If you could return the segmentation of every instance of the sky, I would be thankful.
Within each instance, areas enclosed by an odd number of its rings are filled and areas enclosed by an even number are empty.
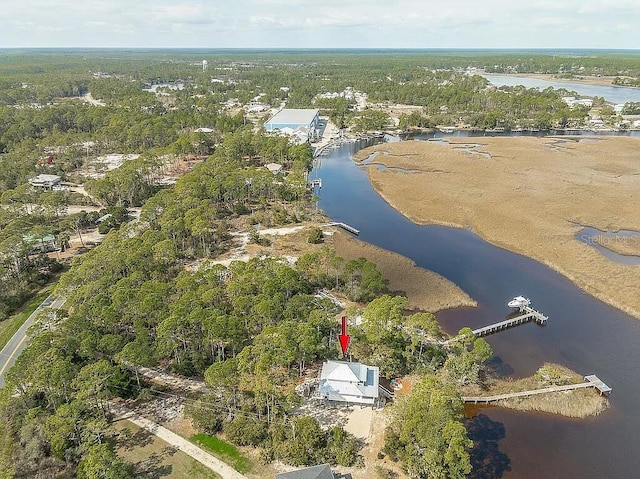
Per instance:
[[[640,49],[640,0],[345,0],[171,0],[0,0],[0,48],[19,47],[246,48],[572,48]]]

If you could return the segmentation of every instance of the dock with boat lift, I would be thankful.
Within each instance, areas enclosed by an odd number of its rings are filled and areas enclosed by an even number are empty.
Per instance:
[[[536,310],[526,305],[522,310],[522,314],[506,320],[473,330],[474,335],[477,337],[482,337],[516,326],[533,321],[542,326],[546,324],[548,317]]]
[[[609,395],[613,390],[595,375],[589,375],[584,377],[585,382],[574,384],[558,386],[554,386],[533,390],[510,393],[492,396],[466,397],[462,397],[463,403],[474,404],[488,404],[504,400],[519,398],[527,398],[536,395],[568,391],[587,388],[593,388],[598,390],[600,395]]]
[[[529,299],[522,296],[517,296],[507,304],[509,307],[518,308],[521,314],[505,320],[476,329],[471,332],[477,337],[483,337],[517,326],[533,321],[539,325],[544,326],[549,318],[543,314],[530,306],[531,302]],[[455,340],[455,337],[441,343],[446,346]]]

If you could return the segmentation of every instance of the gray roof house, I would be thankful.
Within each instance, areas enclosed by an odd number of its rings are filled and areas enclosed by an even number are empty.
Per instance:
[[[42,174],[28,180],[28,181],[32,186],[41,188],[49,190],[56,186],[60,184],[61,180],[61,177],[56,175]]]
[[[318,392],[320,397],[327,400],[355,404],[374,405],[379,396],[379,368],[359,363],[342,361],[330,361],[324,363],[321,371]]]
[[[347,474],[343,475],[339,473],[333,474],[328,464],[314,466],[285,473],[280,473],[275,476],[276,479],[351,479],[351,475]]]

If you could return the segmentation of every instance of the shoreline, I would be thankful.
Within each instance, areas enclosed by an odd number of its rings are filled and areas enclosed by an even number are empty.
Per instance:
[[[597,416],[607,410],[610,406],[608,397],[599,395],[593,388],[585,388],[569,391],[557,392],[526,397],[507,399],[486,405],[479,405],[468,402],[465,406],[465,412],[468,417],[472,417],[487,408],[497,408],[534,413],[550,414],[568,419],[582,420]],[[481,396],[489,396],[545,388],[553,385],[578,384],[584,382],[583,376],[562,365],[551,363],[546,363],[533,375],[528,377],[515,379],[508,377],[489,377],[483,386],[475,385],[463,387],[461,391],[464,395]],[[545,373],[555,375],[556,381],[546,381],[542,378]]]
[[[491,76],[506,76],[516,78],[526,78],[550,81],[561,83],[570,83],[597,86],[604,86],[626,88],[638,88],[634,87],[621,85],[614,85],[613,80],[616,76],[605,76],[599,77],[586,75],[584,76],[578,76],[571,78],[556,77],[557,74],[549,73],[491,73],[485,72],[484,75]]]
[[[587,294],[639,320],[640,320],[640,311],[618,303],[613,299],[591,288],[587,285],[581,283],[579,279],[546,258],[534,256],[521,249],[516,248],[502,242],[494,240],[485,236],[476,229],[470,226],[452,222],[434,220],[429,222],[423,222],[414,217],[410,214],[399,209],[378,189],[373,179],[369,176],[372,185],[376,191],[386,203],[415,224],[425,226],[440,226],[461,229],[467,229],[484,241],[495,247],[523,256],[538,262],[548,267],[559,274],[565,277],[581,290]]]
[[[623,293],[617,288],[609,285],[591,284],[589,277],[593,278],[593,273],[589,271],[588,266],[597,271],[611,270],[611,278],[621,269],[619,264],[609,262],[606,258],[593,255],[592,251],[580,250],[580,245],[576,245],[566,240],[550,246],[557,248],[553,251],[544,248],[542,253],[534,248],[527,248],[526,243],[518,242],[518,238],[511,242],[503,240],[489,231],[476,221],[460,218],[456,220],[454,212],[439,205],[430,213],[425,214],[409,207],[406,198],[397,197],[393,191],[387,191],[395,185],[393,181],[383,182],[381,177],[383,173],[368,167],[367,175],[372,186],[385,202],[412,222],[421,225],[437,225],[462,229],[469,229],[481,239],[492,245],[537,261],[565,277],[584,292],[605,303],[635,318],[640,320],[640,308],[633,303],[622,299],[624,295],[633,296],[629,292]],[[585,263],[583,270],[573,270],[563,265],[563,249],[568,249],[579,260]],[[411,167],[415,165],[404,156],[382,155],[383,163],[387,166]],[[353,159],[359,165],[374,151],[382,149],[388,150],[392,145],[387,144],[373,146],[360,151]],[[627,270],[628,279],[633,279],[634,273]],[[614,225],[620,228],[625,229],[624,225]],[[588,263],[599,263],[594,265]]]
[[[338,256],[342,257],[347,261],[363,257],[375,263],[383,277],[388,281],[389,290],[393,294],[402,293],[406,295],[411,309],[435,313],[446,310],[464,307],[477,307],[477,302],[473,299],[457,285],[439,274],[427,269],[417,266],[413,260],[399,254],[359,240],[342,231],[336,231],[331,240],[331,245]]]
[[[508,244],[489,238],[471,226],[459,224],[454,222],[439,221],[435,220],[428,222],[421,222],[411,215],[397,208],[378,188],[373,179],[369,176],[372,185],[376,191],[383,199],[390,206],[414,223],[420,225],[427,226],[431,225],[462,229],[468,229],[474,234],[484,241],[494,246],[505,250],[528,258],[538,262],[548,267],[559,274],[565,277],[584,292],[601,301],[639,320],[640,320],[640,311],[619,303],[614,299],[582,283],[577,277],[546,258],[535,256],[521,249],[515,248]]]

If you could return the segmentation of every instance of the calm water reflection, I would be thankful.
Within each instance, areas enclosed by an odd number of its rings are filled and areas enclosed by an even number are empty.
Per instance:
[[[640,102],[640,88],[610,86],[594,85],[589,85],[578,83],[561,82],[534,78],[519,77],[511,75],[489,74],[483,75],[494,85],[498,87],[503,86],[514,86],[521,85],[527,88],[537,88],[541,90],[550,87],[557,89],[563,88],[577,93],[581,96],[594,97],[603,97],[608,101],[618,104],[622,104],[628,102]]]

